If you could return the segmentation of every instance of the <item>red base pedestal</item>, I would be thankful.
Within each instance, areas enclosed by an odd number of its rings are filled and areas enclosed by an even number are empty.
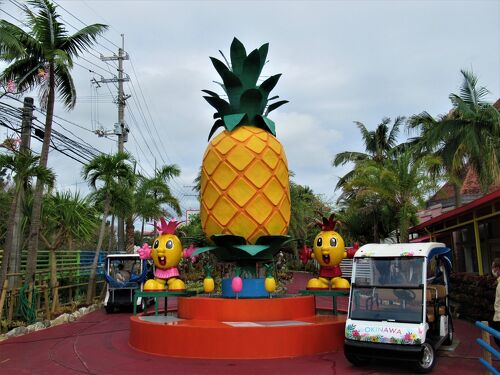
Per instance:
[[[178,297],[178,320],[161,323],[141,320],[141,316],[132,316],[131,321],[129,342],[132,347],[140,351],[165,356],[191,358],[224,359],[255,359],[293,357],[335,351],[341,347],[344,339],[345,316],[315,315],[315,304],[313,296],[298,296],[267,299],[232,299],[197,297]]]

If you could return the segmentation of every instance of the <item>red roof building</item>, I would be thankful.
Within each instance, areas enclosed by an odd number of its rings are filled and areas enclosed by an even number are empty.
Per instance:
[[[454,270],[460,272],[468,272],[482,274],[490,272],[490,266],[493,259],[500,256],[500,188],[456,208],[452,207],[445,212],[441,211],[435,217],[430,214],[426,216],[421,214],[422,222],[409,230],[411,242],[432,241],[443,242],[454,251]],[[427,208],[426,212],[431,211]]]

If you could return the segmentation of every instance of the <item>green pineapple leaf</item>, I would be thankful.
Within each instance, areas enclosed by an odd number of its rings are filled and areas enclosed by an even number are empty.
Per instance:
[[[267,278],[271,278],[273,277],[273,273],[274,269],[273,264],[265,264],[266,272],[266,276]]]
[[[272,111],[285,104],[289,102],[290,101],[285,100],[281,100],[283,101],[280,101],[273,103],[268,106],[266,111],[266,115]]]
[[[244,62],[243,66],[243,70],[241,76],[241,80],[245,88],[252,88],[256,86],[259,77],[262,69],[261,64],[260,54],[258,50],[253,50],[247,57]]]
[[[222,119],[218,119],[214,124],[211,129],[209,133],[208,140],[210,140],[210,139],[215,132],[219,127],[225,127],[224,121]]]
[[[257,117],[256,115],[257,122],[260,128],[270,131],[274,136],[276,136],[275,127],[275,123],[267,117],[266,116],[258,115]]]
[[[236,266],[235,269],[235,273],[236,277],[240,277],[241,273],[241,268],[238,266]]]
[[[277,74],[268,78],[264,81],[263,81],[259,87],[261,91],[266,92],[268,95],[276,85],[282,74]]]
[[[216,121],[211,129],[209,139],[219,126],[225,126],[227,130],[231,131],[238,126],[243,125],[255,126],[270,132],[275,135],[275,123],[266,117],[268,113],[289,101],[281,101],[269,104],[270,100],[278,99],[278,95],[268,99],[270,92],[276,85],[282,74],[277,74],[266,78],[258,87],[257,82],[266,62],[269,46],[268,42],[259,48],[254,50],[248,55],[243,44],[235,37],[231,43],[230,54],[230,64],[222,53],[225,63],[213,57],[210,58],[214,67],[222,79],[222,83],[217,82],[227,95],[227,101],[213,91],[207,90],[201,90],[208,96],[203,96],[208,103],[215,108],[216,112],[213,116]]]
[[[206,96],[202,97],[212,106],[213,106],[220,115],[223,116],[231,112],[231,109],[229,103],[219,97]]]
[[[218,99],[219,95],[218,94],[212,91],[204,89],[205,90],[200,90],[203,92],[204,92],[213,97],[217,97]]]
[[[261,60],[260,65],[260,70],[261,72],[266,62],[267,55],[268,53],[269,43],[266,43],[259,48],[259,52]]]
[[[221,61],[215,58],[210,57],[213,65],[223,80],[225,92],[229,95],[229,90],[234,90],[242,86],[241,82],[237,75],[236,75]]]
[[[247,56],[245,48],[243,44],[235,37],[231,43],[230,52],[230,57],[232,66],[231,67],[232,71],[237,75],[241,74],[243,67],[243,62]]]
[[[212,276],[213,266],[209,264],[204,267],[205,273],[205,278],[211,278]]]
[[[223,117],[223,121],[227,130],[231,131],[242,122],[243,118],[246,117],[246,113],[237,113],[239,114],[234,114],[228,115]]]
[[[254,118],[261,113],[260,109],[262,100],[262,96],[261,92],[257,89],[253,88],[245,91],[242,95],[240,101],[240,108],[242,112],[246,113],[248,117],[248,121],[253,122]]]

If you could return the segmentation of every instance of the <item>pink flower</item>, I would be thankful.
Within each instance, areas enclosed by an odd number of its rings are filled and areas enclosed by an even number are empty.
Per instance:
[[[360,335],[358,330],[353,330],[353,333],[352,333],[354,337],[359,337]]]
[[[193,244],[189,244],[191,245],[187,248],[183,250],[183,257],[186,258],[190,258],[191,262],[194,263],[197,261],[198,257],[196,256],[192,256],[192,255],[197,249]]]
[[[8,92],[12,93],[16,91],[16,85],[14,81],[12,80],[8,80],[7,83],[6,88],[7,92]]]

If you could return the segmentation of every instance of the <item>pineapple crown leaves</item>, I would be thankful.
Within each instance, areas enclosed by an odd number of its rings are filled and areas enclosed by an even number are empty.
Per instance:
[[[205,266],[204,269],[206,276],[206,278],[212,278],[213,266],[209,264]]]
[[[281,74],[272,75],[257,86],[258,79],[266,62],[268,47],[268,42],[247,55],[244,45],[235,37],[230,48],[230,65],[222,53],[225,63],[213,57],[210,58],[214,67],[222,79],[221,86],[227,96],[228,102],[211,90],[202,90],[208,96],[202,96],[210,105],[216,109],[214,116],[215,122],[209,134],[209,140],[219,127],[223,127],[230,131],[242,124],[251,125],[261,128],[276,135],[274,122],[267,117],[268,113],[287,103],[286,99],[269,104],[270,100],[275,100],[279,96],[269,97],[271,90],[276,86]]]
[[[273,276],[273,265],[271,264],[265,264],[266,276],[268,278],[272,278]]]
[[[242,271],[240,267],[236,266],[235,269],[235,277],[240,277],[241,275],[241,271]]]

